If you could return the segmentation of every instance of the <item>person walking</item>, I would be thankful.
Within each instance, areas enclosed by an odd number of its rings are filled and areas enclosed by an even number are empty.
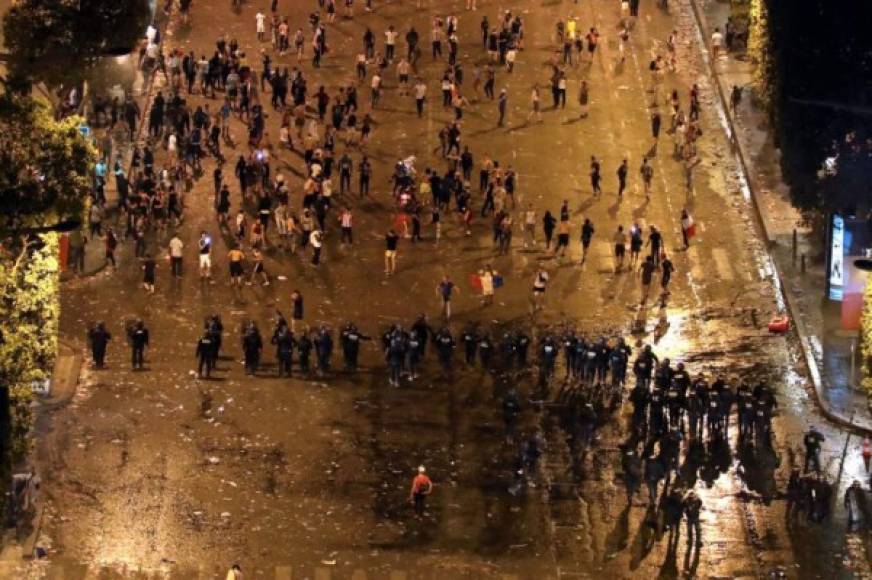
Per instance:
[[[694,540],[697,547],[702,546],[700,515],[702,508],[702,501],[692,489],[686,495],[682,503],[682,506],[687,526],[687,544],[690,545]]]
[[[228,571],[225,580],[243,580],[242,570],[239,564],[234,564]]]
[[[487,264],[484,269],[479,271],[479,278],[482,290],[482,306],[488,306],[493,304],[496,274],[493,270],[490,264]]]
[[[199,339],[196,346],[195,355],[198,360],[197,375],[198,378],[209,378],[212,367],[212,360],[214,349],[213,339],[211,333],[207,330]]]
[[[291,331],[295,333],[297,330],[297,323],[302,323],[304,316],[304,300],[303,296],[299,290],[295,289],[291,295],[291,305],[292,309],[291,326]]]
[[[169,255],[171,263],[171,271],[173,276],[177,278],[181,278],[182,272],[182,264],[184,244],[177,234],[179,233],[175,233],[169,243]]]
[[[628,172],[628,161],[625,157],[616,172],[618,180],[618,190],[617,194],[619,198],[621,198],[626,187]]]
[[[387,276],[391,276],[396,272],[397,260],[397,252],[399,237],[399,235],[391,228],[385,236],[385,273]]]
[[[507,92],[505,88],[503,88],[500,93],[498,100],[498,110],[499,116],[497,126],[500,127],[504,126],[504,122],[506,113],[507,105]]]
[[[446,273],[436,289],[441,299],[442,309],[442,314],[447,321],[450,320],[451,314],[451,300],[454,292],[460,293],[459,289],[453,282]]]
[[[808,472],[810,464],[816,472],[821,472],[820,459],[820,449],[825,438],[813,425],[806,433],[803,440],[805,451],[805,458],[803,472]]]
[[[232,286],[242,286],[243,268],[243,264],[244,254],[238,246],[234,246],[228,253],[229,272]]]
[[[144,353],[145,349],[149,344],[149,332],[142,320],[137,320],[132,327],[128,328],[128,339],[131,347],[132,367],[133,370],[142,370],[144,367]]]
[[[581,233],[582,255],[580,263],[584,265],[595,230],[593,224],[589,218],[585,218],[582,226]]]
[[[649,164],[647,156],[644,156],[640,170],[640,174],[643,182],[643,186],[646,199],[650,199],[651,184],[654,172],[653,167]]]
[[[668,286],[671,280],[672,274],[674,273],[675,269],[674,265],[667,255],[665,255],[661,263],[661,287],[663,295],[665,296],[669,294]]]
[[[432,493],[433,485],[431,479],[427,476],[425,467],[422,465],[417,468],[417,473],[412,481],[410,492],[409,500],[413,505],[417,517],[421,517],[425,514],[426,504],[426,498]]]
[[[648,256],[642,264],[639,269],[641,280],[641,297],[640,304],[645,305],[647,301],[654,272],[656,271],[657,267],[652,257]]]
[[[680,225],[685,249],[689,248],[690,241],[695,235],[695,224],[692,218],[686,209],[682,209],[680,220]]]
[[[543,307],[544,297],[549,279],[548,273],[544,270],[540,268],[537,272],[534,279],[532,292],[533,304],[533,312],[540,310]]]
[[[350,207],[346,206],[343,210],[339,217],[339,219],[341,230],[341,244],[346,244],[353,245],[353,233],[352,229],[353,221],[353,215]]]
[[[143,269],[143,286],[149,294],[154,294],[155,290],[156,272],[156,262],[150,254],[146,254],[143,260],[142,271]]]
[[[93,363],[95,368],[100,369],[105,368],[105,357],[108,344],[111,339],[111,334],[107,331],[103,322],[97,322],[88,332],[88,339],[91,349]]]
[[[623,226],[619,225],[613,239],[614,245],[615,267],[615,273],[619,273],[623,266],[626,249],[627,236],[624,230]]]
[[[198,244],[199,266],[200,279],[208,279],[211,283],[211,251],[212,241],[210,236],[204,231],[202,231]]]
[[[602,194],[601,185],[601,167],[599,162],[595,156],[591,156],[590,169],[589,173],[593,196],[597,197]]]
[[[548,209],[543,216],[543,230],[546,244],[544,249],[549,252],[554,230],[558,222],[557,221]]]

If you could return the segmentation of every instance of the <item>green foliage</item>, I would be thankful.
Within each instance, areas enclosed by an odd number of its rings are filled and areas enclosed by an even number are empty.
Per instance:
[[[58,234],[46,234],[21,243],[16,247],[5,247],[0,266],[0,332],[2,336],[0,343],[0,383],[9,390],[11,421],[9,451],[2,459],[4,476],[8,474],[8,468],[25,458],[29,450],[28,436],[32,423],[30,404],[33,384],[50,378],[54,365],[57,348],[59,301]]]
[[[95,149],[76,129],[83,121],[78,117],[70,117],[56,122],[47,105],[35,99],[7,94],[0,98],[0,208],[0,234],[25,228],[49,225],[61,220],[83,216],[92,185],[91,171],[96,157]]]
[[[864,295],[864,303],[861,321],[860,345],[861,359],[861,368],[863,375],[862,384],[866,391],[868,396],[872,399],[872,275],[867,279],[867,283]]]
[[[772,40],[769,31],[769,14],[766,0],[751,0],[749,11],[749,35],[747,52],[754,65],[752,84],[754,91],[754,95],[764,109],[772,115],[777,87],[777,78],[772,47]]]
[[[138,39],[143,36],[150,19],[148,0],[20,0],[12,5],[3,19],[3,31],[5,43],[11,54],[10,69],[13,77],[34,80],[47,80],[51,84],[77,81],[76,75],[81,73],[87,59],[108,54],[126,53],[133,49]]]

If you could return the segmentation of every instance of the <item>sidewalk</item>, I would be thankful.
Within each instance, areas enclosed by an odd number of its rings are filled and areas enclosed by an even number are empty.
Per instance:
[[[768,243],[770,256],[782,289],[787,308],[795,325],[820,407],[825,416],[838,423],[872,433],[872,417],[865,392],[850,385],[852,337],[839,330],[839,314],[826,306],[824,298],[826,289],[823,261],[820,257],[820,244],[815,242],[809,229],[800,226],[800,215],[790,203],[788,188],[781,179],[779,151],[775,149],[765,113],[753,105],[751,83],[754,65],[730,54],[713,63],[721,97],[737,147],[737,152],[744,166],[750,192]],[[690,0],[707,43],[715,26],[723,29],[730,12],[730,3],[713,0]],[[744,88],[743,99],[735,114],[729,111],[727,99],[734,84]],[[793,248],[794,231],[797,236],[796,252]],[[806,264],[805,272],[802,266],[804,256]]]

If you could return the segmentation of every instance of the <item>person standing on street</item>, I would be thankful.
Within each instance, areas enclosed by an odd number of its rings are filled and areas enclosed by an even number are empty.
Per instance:
[[[179,238],[178,233],[175,233],[169,243],[169,254],[171,262],[171,267],[172,275],[177,278],[181,278],[182,272],[182,262],[184,245],[181,239]]]
[[[261,336],[257,327],[253,321],[249,321],[244,331],[242,338],[242,348],[244,355],[244,366],[246,375],[255,375],[258,369],[263,344]]]
[[[537,311],[543,307],[542,305],[546,289],[549,279],[548,273],[544,270],[540,268],[537,272],[534,279],[532,291],[533,305],[533,312]]]
[[[595,156],[591,156],[590,169],[590,174],[589,172],[593,196],[597,197],[602,194],[601,185],[601,167],[599,162]]]
[[[503,88],[500,93],[498,100],[498,110],[499,116],[497,126],[500,127],[504,126],[504,122],[506,113],[507,105],[507,92],[505,88]]]
[[[653,167],[648,162],[648,157],[644,156],[640,170],[640,174],[642,178],[644,191],[646,199],[650,199],[651,184],[654,172]]]
[[[396,272],[397,258],[397,251],[399,235],[391,228],[385,236],[385,242],[386,246],[385,253],[385,273],[387,276],[391,276]]]
[[[652,257],[649,255],[639,268],[641,279],[641,297],[640,304],[645,305],[647,301],[654,272],[655,272],[657,268]]]
[[[614,245],[615,267],[615,273],[619,273],[622,269],[626,250],[627,237],[623,227],[619,225],[613,239]]]
[[[208,279],[211,283],[211,237],[207,235],[205,231],[202,231],[198,243],[199,263],[200,279]]]
[[[702,507],[702,501],[693,490],[689,490],[682,503],[682,507],[687,524],[687,544],[690,545],[694,540],[697,547],[702,546],[700,518],[700,514]]]
[[[198,360],[197,378],[209,378],[212,366],[212,358],[214,351],[214,346],[211,334],[207,329],[198,341],[195,354]]]
[[[805,457],[803,472],[808,472],[810,464],[816,472],[821,472],[820,459],[820,449],[825,438],[813,425],[806,433],[804,437]]]
[[[417,468],[417,475],[413,478],[410,491],[409,501],[413,504],[416,516],[420,517],[424,515],[426,506],[426,497],[431,494],[433,489],[433,483],[427,475],[425,467],[422,465]]]
[[[95,368],[100,369],[104,369],[105,355],[108,344],[111,339],[111,334],[107,331],[103,322],[97,322],[88,332],[88,340],[91,348],[92,358]]]
[[[683,209],[680,217],[680,225],[685,249],[689,248],[690,239],[695,236],[695,225],[692,218],[686,209]]]
[[[543,229],[546,245],[544,250],[549,251],[554,231],[558,222],[557,221],[548,209],[543,216]]]
[[[581,231],[582,256],[579,263],[584,265],[595,230],[593,224],[589,218],[585,218]]]
[[[446,273],[436,289],[441,299],[442,307],[442,314],[446,321],[450,320],[451,314],[451,300],[454,292],[460,293],[459,289]]]
[[[675,270],[675,268],[672,262],[666,254],[661,263],[661,289],[664,296],[669,294],[668,288],[672,275]]]
[[[628,172],[628,160],[624,158],[616,173],[618,180],[618,197],[621,198],[626,187]]]
[[[149,332],[142,320],[137,320],[133,326],[128,331],[128,338],[131,346],[132,362],[132,366],[133,370],[142,370],[144,367],[144,353],[145,349],[149,344]]]

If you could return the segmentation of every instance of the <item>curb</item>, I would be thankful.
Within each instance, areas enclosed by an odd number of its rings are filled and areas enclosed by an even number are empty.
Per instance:
[[[739,161],[742,177],[749,192],[758,228],[763,234],[766,244],[766,253],[773,271],[776,284],[776,290],[781,296],[794,324],[792,331],[797,336],[814,390],[815,398],[818,407],[825,418],[845,428],[866,435],[872,436],[872,428],[862,426],[857,424],[851,419],[832,410],[824,396],[821,374],[810,342],[805,324],[798,312],[794,298],[785,285],[784,278],[770,249],[775,243],[774,238],[770,235],[757,198],[757,187],[751,176],[746,159],[746,154],[741,142],[736,136],[738,132],[733,118],[730,113],[729,102],[724,94],[718,78],[718,74],[709,55],[706,42],[707,21],[696,0],[689,0],[698,32],[702,39],[701,53],[708,69],[708,73],[716,88],[720,101],[721,113],[727,122],[729,131],[727,136],[733,147],[735,156]]]
[[[82,366],[84,362],[80,349],[64,339],[58,339],[58,353],[52,375],[52,394],[45,397],[39,396],[35,398],[38,410],[48,410],[58,408],[69,402],[76,393]]]

